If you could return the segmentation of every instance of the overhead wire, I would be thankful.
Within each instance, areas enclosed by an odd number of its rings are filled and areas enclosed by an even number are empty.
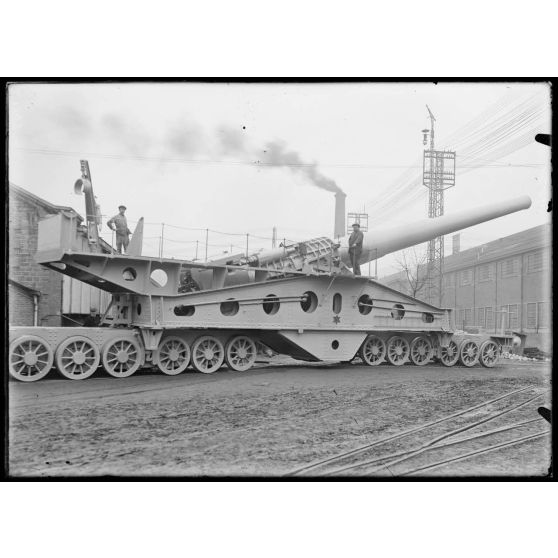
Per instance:
[[[484,161],[474,156],[482,153],[483,157],[491,160],[493,168],[508,168],[512,165],[493,165],[497,160],[522,148],[532,141],[535,124],[543,113],[539,100],[540,93],[537,93],[504,111],[509,101],[509,95],[505,96],[462,128],[460,132],[471,130],[460,139],[459,130],[438,143],[448,145],[451,141],[453,149],[461,148],[456,174],[463,174],[482,167],[488,167]],[[403,203],[408,206],[427,193],[421,191],[422,176],[417,176],[409,167],[378,199],[366,203],[372,203],[376,211],[389,216],[399,209]],[[532,129],[506,143],[502,144],[507,138],[512,138],[527,125],[532,125]],[[476,123],[485,122],[479,129],[475,129]]]
[[[531,129],[518,136],[519,132],[527,126],[534,126],[543,112],[540,102],[540,91],[511,106],[514,94],[510,92],[502,97],[460,128],[438,142],[443,145],[451,145],[454,150],[459,149],[459,164],[455,172],[460,175],[479,168],[531,167],[535,164],[499,164],[499,159],[520,149],[532,141]],[[422,197],[426,200],[427,189],[422,187],[422,173],[418,177],[415,169],[422,168],[422,160],[410,165],[377,165],[361,163],[320,164],[324,167],[355,168],[405,168],[404,172],[379,196],[366,203],[373,205],[375,211],[388,216],[399,210],[402,204],[410,205]],[[200,160],[172,157],[162,157],[131,155],[120,155],[101,153],[93,153],[89,156],[113,159],[128,159],[161,162],[178,162],[190,164],[227,164],[294,167],[301,166],[313,166],[314,164],[297,163],[280,165],[258,161],[239,161],[208,159]],[[38,154],[68,156],[84,156],[83,152],[16,147],[12,149]],[[184,230],[245,237],[246,233],[233,233],[201,228],[187,227],[164,223],[165,227]],[[143,223],[147,225],[162,225],[158,223]],[[270,241],[272,237],[258,237]],[[174,242],[196,242],[170,240]]]

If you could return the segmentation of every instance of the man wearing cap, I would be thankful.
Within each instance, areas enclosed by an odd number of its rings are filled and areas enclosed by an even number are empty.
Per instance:
[[[127,208],[123,205],[119,205],[119,214],[113,217],[107,222],[107,226],[112,230],[116,232],[116,242],[117,252],[121,254],[126,253],[129,243],[129,235],[132,234],[127,225],[127,220],[124,214]]]
[[[359,259],[362,253],[363,238],[363,234],[360,230],[360,226],[359,223],[355,223],[351,226],[353,227],[353,231],[349,238],[349,255],[352,269],[354,274],[360,276],[361,274],[359,263]]]

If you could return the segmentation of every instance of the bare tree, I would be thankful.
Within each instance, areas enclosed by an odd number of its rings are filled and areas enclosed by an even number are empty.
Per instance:
[[[399,252],[395,259],[401,271],[405,278],[405,290],[414,298],[420,296],[425,286],[427,277],[426,268],[427,256],[426,251],[422,248],[413,247]]]

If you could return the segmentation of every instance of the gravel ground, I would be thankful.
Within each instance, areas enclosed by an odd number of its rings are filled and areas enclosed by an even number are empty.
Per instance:
[[[542,398],[462,435],[469,435],[539,416],[535,409],[542,404],[550,405],[550,363],[505,361],[493,369],[431,366],[371,367],[360,365],[299,365],[287,359],[240,373],[223,370],[209,376],[188,372],[171,378],[148,370],[126,379],[114,379],[101,373],[83,382],[58,379],[53,371],[46,380],[30,384],[9,381],[9,471],[12,476],[279,476],[320,460],[453,413],[523,387],[530,387],[527,391],[425,431],[382,445],[358,458],[362,460],[418,447],[439,435],[487,416],[539,393]],[[550,462],[550,435],[528,442],[419,473],[420,476],[545,476]],[[390,468],[374,472],[374,467],[351,470],[342,475],[397,476],[421,466],[550,428],[543,419],[527,427],[443,450],[431,451]],[[330,466],[329,470],[355,462],[346,460]],[[323,468],[312,471],[313,477],[329,472]]]

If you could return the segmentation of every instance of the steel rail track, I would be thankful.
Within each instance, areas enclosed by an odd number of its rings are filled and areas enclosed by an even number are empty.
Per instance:
[[[508,425],[467,437],[454,440],[441,444],[437,444],[428,448],[428,450],[434,450],[443,449],[452,446],[461,444],[503,432],[520,428],[529,424],[540,421],[543,417],[537,417],[537,418]],[[375,460],[371,462],[372,464],[378,462],[391,458],[405,456],[413,452],[415,450],[406,450],[379,457]],[[325,473],[326,476],[331,473]]]
[[[285,474],[284,476],[294,476],[302,472],[306,472],[326,464],[330,463],[368,451],[372,447],[415,433],[465,414],[472,411],[494,403],[503,399],[530,389],[534,389],[533,386],[527,386],[476,405],[424,424],[380,439],[370,443],[348,451],[342,452],[328,458],[316,461],[312,463],[296,469]]]
[[[527,400],[477,421],[445,433],[432,439],[418,448],[413,449],[406,451],[400,456],[371,470],[367,471],[367,474],[371,474],[389,468],[419,455],[433,448],[441,441],[496,419],[506,414],[516,410],[543,396],[545,394],[537,394]],[[382,456],[371,460],[345,466],[325,473],[326,476],[332,475],[374,464],[396,456]]]
[[[400,474],[399,476],[406,476],[427,470],[430,470],[454,462],[464,460],[476,455],[481,455],[492,452],[505,447],[509,447],[530,440],[538,438],[550,433],[550,430],[546,430],[535,434],[529,435],[506,442],[487,447],[454,457],[443,460],[410,470]]]

